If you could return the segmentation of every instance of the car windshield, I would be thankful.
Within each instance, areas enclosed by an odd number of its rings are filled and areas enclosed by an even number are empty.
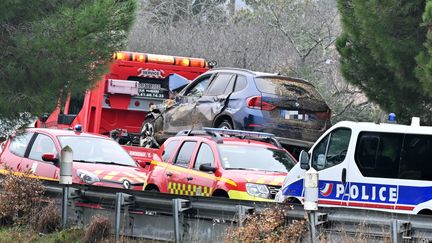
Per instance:
[[[280,96],[289,97],[309,98],[316,99],[321,99],[321,96],[319,94],[311,84],[306,83],[287,79],[288,78],[258,77],[260,78],[255,78],[255,82],[258,88],[261,92]]]
[[[120,145],[113,141],[107,139],[94,137],[76,136],[59,136],[58,138],[61,145],[63,148],[67,145],[72,148],[74,161],[95,163],[99,163],[116,164],[128,166],[137,166],[135,162]]]
[[[287,172],[295,165],[295,161],[286,151],[282,150],[262,147],[253,146],[231,145],[222,144],[218,145],[221,157],[221,162],[224,169],[258,170],[278,172]]]

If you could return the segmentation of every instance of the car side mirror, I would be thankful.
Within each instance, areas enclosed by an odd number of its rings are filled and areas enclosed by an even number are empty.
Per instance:
[[[309,160],[309,155],[306,151],[302,150],[300,153],[299,162],[300,160],[300,168],[305,170],[309,170],[310,169]]]
[[[42,156],[42,160],[45,161],[49,162],[58,163],[59,161],[57,157],[56,159],[56,155],[53,153],[44,153]]]
[[[147,168],[146,167],[151,164],[151,162],[149,161],[142,160],[139,159],[135,161],[143,168]]]
[[[199,170],[202,171],[211,172],[215,172],[216,170],[217,169],[210,164],[212,163],[203,163],[205,164],[201,164],[199,167]]]

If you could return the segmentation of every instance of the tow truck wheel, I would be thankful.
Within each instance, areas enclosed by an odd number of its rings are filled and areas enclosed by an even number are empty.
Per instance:
[[[155,130],[154,127],[154,118],[151,117],[147,117],[144,121],[141,128],[140,139],[140,146],[143,147],[153,147]]]

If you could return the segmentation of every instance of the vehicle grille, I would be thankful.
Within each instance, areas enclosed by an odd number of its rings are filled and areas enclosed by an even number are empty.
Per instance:
[[[270,199],[274,199],[279,190],[280,190],[281,186],[277,186],[269,185],[267,186],[270,192]]]

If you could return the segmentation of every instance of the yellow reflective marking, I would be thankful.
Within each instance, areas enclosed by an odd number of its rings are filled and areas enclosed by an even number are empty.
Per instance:
[[[118,174],[120,173],[118,172],[113,171],[107,174],[107,175],[102,178],[106,180],[111,180],[112,178]]]
[[[14,175],[19,176],[25,176],[31,178],[44,180],[55,181],[59,181],[59,179],[51,178],[47,177],[39,176],[32,174],[28,174],[21,172],[13,172]],[[0,169],[0,174],[5,174],[5,175],[9,173],[9,171],[8,170]]]
[[[257,184],[265,184],[266,178],[264,177],[262,177],[257,180],[256,181]]]
[[[135,174],[127,172],[122,172],[125,174],[129,176],[135,180],[139,182],[143,183],[145,182],[147,177],[146,176],[142,176],[138,174]]]
[[[102,173],[104,171],[102,170],[95,170],[93,173],[93,174],[98,175]]]

